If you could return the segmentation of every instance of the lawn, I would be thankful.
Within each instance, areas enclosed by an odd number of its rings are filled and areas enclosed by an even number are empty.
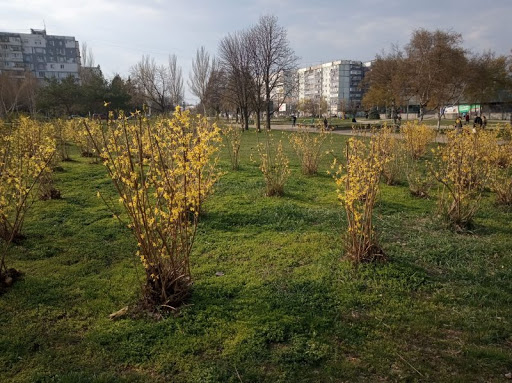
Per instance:
[[[497,207],[491,194],[485,196],[471,232],[457,235],[435,219],[436,201],[412,198],[406,186],[382,186],[374,220],[388,263],[363,265],[356,269],[343,258],[342,235],[345,225],[342,207],[337,203],[334,180],[326,174],[332,158],[324,158],[318,176],[301,176],[299,162],[288,144],[287,133],[275,132],[283,138],[293,172],[282,198],[265,198],[263,179],[257,165],[249,159],[260,135],[252,131],[243,134],[240,171],[231,171],[225,147],[219,164],[225,173],[205,206],[193,252],[192,271],[195,282],[189,303],[176,315],[159,320],[152,318],[109,320],[109,314],[138,300],[142,268],[135,256],[136,243],[96,195],[97,190],[116,199],[104,167],[76,154],[55,173],[56,184],[64,199],[36,203],[28,214],[24,228],[25,240],[10,249],[8,265],[23,271],[25,276],[0,298],[0,380],[7,382],[380,382],[389,381],[424,382],[503,382],[512,370],[512,211]],[[345,137],[335,135],[328,147],[341,154]]]

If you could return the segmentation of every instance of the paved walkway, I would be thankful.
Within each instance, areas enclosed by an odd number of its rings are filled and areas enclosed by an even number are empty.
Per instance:
[[[331,133],[334,134],[349,136],[367,136],[372,133],[368,131],[355,131],[355,135],[353,130],[349,129],[332,130]],[[297,127],[293,127],[290,125],[276,125],[278,124],[270,126],[272,130],[287,131],[297,131],[298,129]],[[440,143],[446,143],[447,141],[446,135],[442,134],[437,134],[435,142]],[[319,131],[315,128],[309,127],[305,129],[309,132],[315,132]],[[365,124],[369,124],[378,123],[379,119],[378,120],[365,122]],[[393,137],[401,138],[401,135],[398,133],[393,133]],[[452,127],[446,126],[440,127],[447,129]],[[255,125],[250,125],[250,127],[255,129]],[[263,125],[261,129],[264,129]],[[432,129],[436,129],[433,126]]]

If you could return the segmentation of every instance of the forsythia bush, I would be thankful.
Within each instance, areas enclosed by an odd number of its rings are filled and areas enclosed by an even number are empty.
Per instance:
[[[326,139],[329,133],[322,127],[319,133],[313,133],[308,131],[307,127],[301,126],[299,125],[298,130],[290,135],[290,142],[296,153],[301,163],[302,174],[311,175],[317,172],[322,153],[322,146]]]
[[[105,165],[119,195],[119,202],[123,204],[130,221],[128,225],[136,238],[139,249],[137,253],[145,269],[144,302],[152,307],[156,305],[173,308],[181,304],[188,294],[192,282],[189,259],[196,231],[201,203],[211,191],[218,174],[215,170],[216,162],[213,157],[220,141],[220,131],[215,125],[211,126],[205,118],[195,117],[177,107],[171,119],[161,118],[152,123],[139,116],[137,122],[129,122],[121,116],[118,120],[110,121],[110,134],[103,134],[101,142],[86,124],[90,136]]]
[[[379,188],[379,182],[383,168],[388,159],[382,155],[382,136],[373,134],[368,143],[359,139],[351,138],[347,141],[346,152],[346,165],[338,164],[334,161],[331,169],[336,169],[334,176],[336,182],[338,199],[345,208],[348,224],[345,245],[347,255],[355,264],[372,261],[383,256],[383,251],[378,247],[373,225],[373,210]]]
[[[266,138],[265,143],[258,143],[257,150],[260,161],[260,169],[262,172],[265,180],[267,196],[281,196],[284,192],[284,185],[290,174],[289,161],[284,153],[281,140],[276,145],[270,132],[266,132]]]
[[[56,151],[56,141],[48,135],[48,130],[42,125],[26,117],[22,117],[11,127],[3,129],[0,133],[0,237],[4,242],[5,246],[1,256],[0,272],[5,271],[5,248],[20,234],[26,213],[34,200],[39,179],[47,172],[51,172],[50,165]]]
[[[393,185],[399,183],[402,176],[405,152],[404,154],[404,142],[394,135],[393,128],[385,126],[379,130],[379,139],[380,155],[385,160],[383,164],[382,176],[387,185]]]
[[[508,205],[512,205],[512,126],[509,125],[503,129],[503,134],[500,142],[497,137],[490,142],[494,144],[494,150],[490,151],[489,159],[490,163],[490,180],[489,184],[490,188],[496,195],[496,199],[499,204]],[[482,150],[486,150],[485,146]]]
[[[426,153],[428,145],[435,140],[436,136],[435,130],[423,124],[419,124],[418,122],[409,122],[404,124],[401,128],[401,134],[404,140],[406,149],[409,154],[413,159],[417,159],[421,157]]]
[[[93,162],[99,161],[99,153],[98,149],[102,149],[102,146],[96,148],[95,144],[101,143],[103,140],[104,129],[100,120],[75,119],[71,121],[71,128],[74,142],[78,147],[82,157],[90,157],[94,159]],[[87,123],[87,129],[84,128],[84,123]]]
[[[490,157],[493,153],[482,149],[486,147],[491,149],[495,147],[495,134],[481,130],[473,134],[470,129],[465,129],[461,132],[454,131],[447,133],[447,143],[433,150],[435,163],[431,166],[433,177],[443,185],[443,191],[440,201],[441,212],[456,229],[463,229],[469,225],[478,208],[482,193],[487,183],[490,173]]]
[[[74,120],[67,120],[59,119],[54,121],[53,121],[52,125],[57,144],[57,151],[59,155],[61,160],[66,161],[70,160],[69,144],[73,139],[74,130],[75,126]]]
[[[436,185],[436,180],[433,178],[432,173],[425,169],[424,163],[414,159],[410,155],[406,154],[404,156],[403,169],[411,195],[421,198],[429,198],[431,189]]]
[[[241,143],[242,132],[242,128],[235,125],[229,124],[222,129],[222,133],[223,133],[228,145],[228,149],[233,170],[239,170],[239,158]]]

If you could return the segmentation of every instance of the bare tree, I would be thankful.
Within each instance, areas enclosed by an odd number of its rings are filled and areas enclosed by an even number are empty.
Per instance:
[[[253,89],[253,82],[250,71],[250,60],[248,36],[248,32],[235,32],[222,39],[219,45],[219,51],[220,63],[226,76],[225,81],[226,86],[224,93],[225,97],[235,105],[240,112],[243,122],[244,129],[248,130],[249,121],[251,93]]]
[[[249,64],[252,82],[252,91],[250,92],[251,98],[251,106],[256,115],[256,128],[259,133],[261,130],[261,118],[264,107],[264,67],[262,64],[259,41],[257,34],[256,27],[252,27],[247,33],[246,43],[249,51],[249,55],[250,65]]]
[[[327,100],[323,97],[317,99],[305,98],[299,101],[297,108],[299,111],[305,115],[313,116],[317,116],[319,117],[323,114],[327,113],[329,106]]]
[[[499,100],[505,96],[507,92],[503,91],[507,89],[511,89],[511,81],[510,72],[507,66],[507,56],[496,56],[494,52],[489,51],[479,55],[473,55],[469,60],[468,67],[469,69],[467,74],[469,78],[467,87],[465,91],[465,98],[473,103],[478,103],[482,104],[494,101]]]
[[[184,86],[182,73],[182,69],[177,64],[177,56],[173,54],[169,56],[168,72],[169,80],[169,84],[170,102],[172,107],[176,107],[182,103],[184,99]]]
[[[170,91],[170,83],[167,68],[161,65],[157,65],[154,59],[149,56],[143,56],[140,62],[138,63],[130,69],[131,78],[134,84],[143,95],[147,104],[159,112],[164,113],[168,110]]]
[[[36,115],[37,109],[36,111],[37,93],[39,88],[39,84],[37,79],[32,72],[26,71],[24,78],[22,82],[20,91],[23,104],[32,116]]]
[[[405,47],[403,52],[396,48],[392,54],[385,56],[378,56],[365,80],[365,82],[369,87],[364,99],[365,106],[382,105],[391,106],[393,118],[396,118],[396,107],[411,99],[420,106],[420,121],[428,109],[437,112],[438,128],[440,125],[443,106],[458,103],[463,95],[468,85],[469,77],[467,72],[468,64],[467,53],[462,47],[462,38],[460,34],[437,30],[433,32],[422,29],[414,31],[410,41]]]
[[[421,28],[413,33],[411,40],[405,49],[407,74],[411,92],[415,97],[420,106],[420,120],[422,120],[426,108],[436,111],[438,118],[438,127],[440,126],[441,114],[441,107],[459,102],[467,84],[467,79],[465,72],[467,65],[466,51],[462,48],[462,38],[460,34],[438,30],[431,32]]]
[[[84,67],[94,67],[95,65],[95,61],[93,52],[91,47],[88,46],[87,42],[83,42],[82,44],[81,55],[81,65]]]
[[[37,80],[32,73],[28,71],[24,73],[22,78],[13,77],[7,72],[0,73],[0,116],[7,116],[12,113],[21,110],[27,110],[31,115],[35,115],[36,92],[38,88]]]
[[[192,93],[198,98],[203,107],[204,113],[206,116],[206,102],[207,90],[212,72],[212,65],[210,61],[210,55],[202,45],[196,52],[196,58],[192,62],[192,71],[190,74],[188,84]]]
[[[1,111],[0,115],[6,116],[15,111],[18,105],[19,97],[18,85],[16,84],[17,80],[11,77],[8,72],[2,72],[0,75],[0,101]]]
[[[257,76],[261,76],[261,80],[263,83],[263,91],[266,110],[266,128],[270,129],[271,125],[270,120],[273,113],[271,101],[274,89],[279,85],[283,84],[283,77],[297,70],[298,58],[291,47],[287,38],[287,32],[283,27],[279,26],[277,17],[272,15],[261,16],[258,24],[251,29],[251,34],[253,41],[253,58]],[[254,81],[259,81],[256,77]]]
[[[363,87],[368,88],[363,99],[363,103],[367,109],[377,106],[382,106],[391,107],[391,115],[396,125],[397,117],[397,108],[402,105],[411,97],[409,88],[407,70],[402,52],[395,46],[392,53],[385,55],[377,55],[376,60],[372,63],[371,70],[365,77],[363,81]]]
[[[88,46],[87,42],[83,42],[81,50],[81,65],[79,69],[79,73],[82,84],[86,84],[91,81],[91,79],[94,75],[93,67],[95,66],[95,61],[93,52],[91,47]]]
[[[217,59],[213,57],[212,61],[210,74],[206,88],[204,100],[204,105],[208,111],[212,111],[216,116],[220,113],[222,106],[223,96],[225,88],[225,81],[226,75]]]

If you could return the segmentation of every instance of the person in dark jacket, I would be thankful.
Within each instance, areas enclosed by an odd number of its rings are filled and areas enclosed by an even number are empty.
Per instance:
[[[476,116],[474,120],[474,124],[473,127],[476,127],[480,128],[481,127],[483,122],[481,117],[477,115]]]

